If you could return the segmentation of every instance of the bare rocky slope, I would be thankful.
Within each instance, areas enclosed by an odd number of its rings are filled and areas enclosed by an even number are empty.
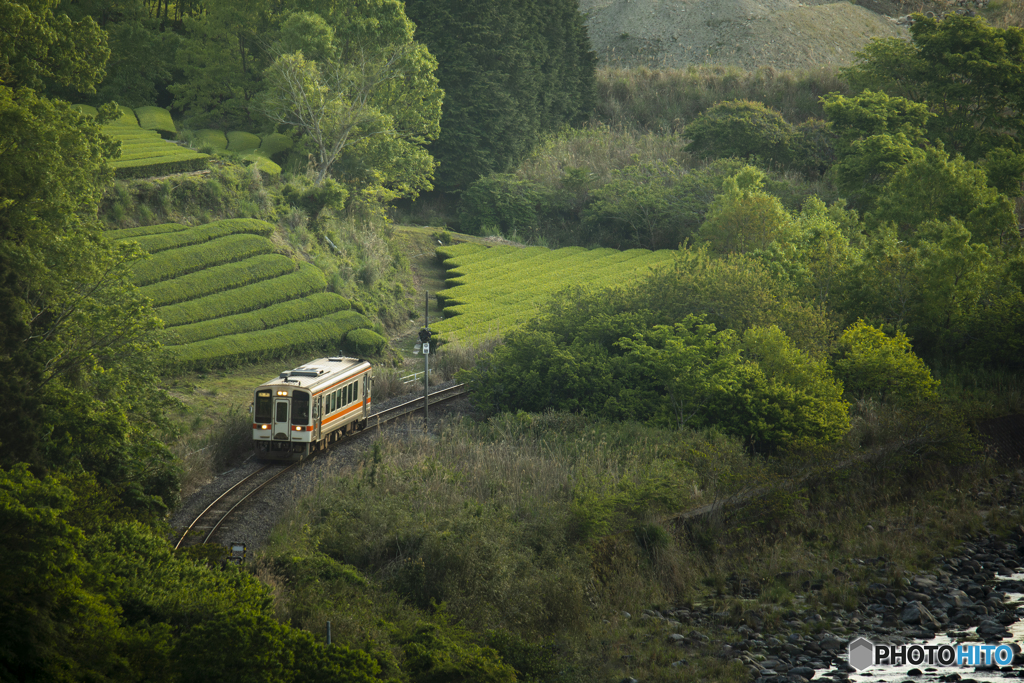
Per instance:
[[[847,1],[799,0],[580,0],[580,7],[585,16],[592,44],[601,66],[626,67],[677,68],[703,64],[732,65],[751,70],[767,66],[788,71],[846,65],[852,62],[853,56],[873,37],[910,37],[906,27],[897,22],[899,17],[911,11],[939,9],[929,0],[912,3],[901,0],[863,0],[859,5]]]

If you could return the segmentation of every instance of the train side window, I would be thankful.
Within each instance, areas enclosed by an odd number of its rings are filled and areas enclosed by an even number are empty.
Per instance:
[[[345,405],[348,405],[351,401],[351,384],[345,386]]]
[[[353,384],[353,399],[358,401],[360,397],[359,390],[359,380],[357,379]]]
[[[337,407],[337,391],[331,392],[331,412],[335,411]]]

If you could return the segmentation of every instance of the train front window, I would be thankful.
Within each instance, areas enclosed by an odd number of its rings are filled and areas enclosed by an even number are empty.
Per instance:
[[[285,400],[279,400],[276,405],[276,423],[288,422],[288,402]]]
[[[310,396],[307,392],[295,391],[292,397],[292,425],[307,425],[309,422]]]
[[[257,391],[256,396],[254,410],[254,421],[258,423],[270,423],[272,416],[272,400],[270,391]]]

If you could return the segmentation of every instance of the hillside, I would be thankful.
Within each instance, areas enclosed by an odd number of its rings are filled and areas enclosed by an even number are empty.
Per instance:
[[[676,68],[704,64],[734,65],[751,70],[767,66],[777,69],[807,69],[850,64],[853,55],[873,37],[906,37],[908,32],[894,20],[902,8],[902,3],[872,3],[872,9],[848,2],[781,0],[581,0],[580,5],[587,18],[587,26],[592,44],[602,66],[625,67],[647,66]],[[907,6],[906,11],[918,10]]]

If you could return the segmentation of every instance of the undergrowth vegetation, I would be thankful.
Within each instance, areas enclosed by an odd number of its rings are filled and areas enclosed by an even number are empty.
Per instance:
[[[493,649],[526,680],[584,681],[628,675],[647,680],[746,680],[747,670],[725,665],[708,650],[695,653],[684,673],[670,667],[674,655],[659,644],[663,627],[635,618],[642,610],[711,607],[724,626],[743,623],[752,611],[767,624],[780,625],[783,613],[797,604],[825,614],[858,606],[859,584],[875,580],[873,569],[850,559],[885,557],[884,570],[892,581],[924,566],[962,534],[977,530],[983,521],[973,510],[968,487],[991,470],[971,452],[969,435],[940,410],[867,400],[853,407],[855,427],[838,447],[782,461],[751,456],[740,441],[712,431],[663,430],[630,423],[608,423],[566,413],[504,414],[483,423],[448,421],[436,436],[410,440],[405,434],[382,435],[366,453],[358,475],[323,481],[279,525],[257,571],[278,588],[278,615],[311,630],[329,621],[346,642],[376,642],[377,657],[403,667],[406,655],[398,635],[417,623],[431,622],[438,631]],[[747,504],[684,520],[677,512],[746,498]],[[739,585],[756,588],[755,600],[741,598]],[[840,630],[828,618],[816,628]]]

